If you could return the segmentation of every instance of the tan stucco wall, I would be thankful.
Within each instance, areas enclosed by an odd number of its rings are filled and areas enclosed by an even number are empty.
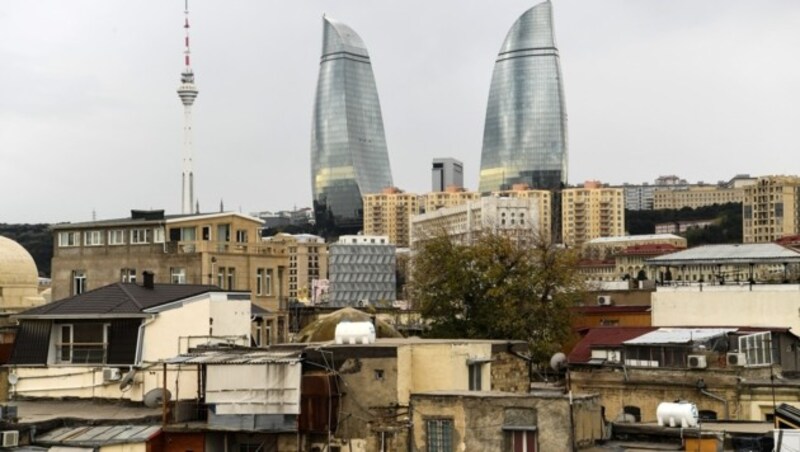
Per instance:
[[[701,291],[698,287],[684,288],[660,288],[652,295],[652,326],[743,326],[788,327],[796,334],[800,333],[800,316],[797,311],[800,307],[800,285],[754,285],[751,292],[749,286],[718,286],[704,287]]]
[[[448,395],[426,394],[414,394],[411,399],[413,406],[413,450],[426,451],[426,420],[431,419],[452,419],[454,428],[453,445],[456,451],[488,450],[506,450],[507,433],[503,429],[504,425],[535,426],[537,430],[538,450],[545,451],[571,450],[570,407],[568,397],[563,395],[538,396],[534,395],[482,395],[475,393],[468,396],[457,394]],[[573,402],[576,442],[580,447],[591,444],[602,437],[602,425],[598,397],[576,397]]]
[[[411,392],[421,392],[439,390],[469,390],[467,359],[491,359],[491,343],[443,343],[441,344],[411,344],[398,346],[398,368],[404,370],[398,378],[397,393],[397,399],[400,404],[407,405]],[[490,390],[491,362],[482,365],[482,383],[485,390]]]
[[[101,452],[147,452],[147,447],[146,443],[133,443],[131,444],[121,444],[105,446],[100,447],[99,450]]]

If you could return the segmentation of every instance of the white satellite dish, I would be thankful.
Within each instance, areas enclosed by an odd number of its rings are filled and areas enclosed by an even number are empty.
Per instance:
[[[566,363],[566,356],[563,352],[558,352],[551,357],[550,362],[550,366],[554,371],[558,371],[565,367]]]
[[[14,373],[9,373],[8,377],[7,378],[10,385],[15,385],[18,383],[19,379],[18,375]]]
[[[157,388],[147,392],[143,399],[143,404],[150,408],[157,408],[162,406],[166,398],[167,403],[171,399],[171,394],[169,390],[161,388]]]

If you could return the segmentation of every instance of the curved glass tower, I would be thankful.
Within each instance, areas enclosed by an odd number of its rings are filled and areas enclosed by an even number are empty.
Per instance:
[[[332,233],[352,233],[361,229],[363,220],[362,194],[379,193],[383,187],[393,186],[378,94],[368,52],[361,38],[350,27],[323,15],[323,45],[313,118],[311,152],[312,188],[316,221],[320,230]]]
[[[507,35],[496,60],[490,90],[485,121],[479,190],[483,193],[510,189],[513,184],[524,183],[535,189],[557,189],[567,182],[567,119],[558,51],[555,45],[551,2],[547,1],[535,6],[520,16]]]

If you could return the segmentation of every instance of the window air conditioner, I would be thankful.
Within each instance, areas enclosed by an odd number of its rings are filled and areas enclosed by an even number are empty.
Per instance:
[[[742,366],[746,365],[746,361],[747,361],[745,353],[735,352],[730,352],[732,353],[727,353],[726,358],[728,366]]]
[[[14,447],[18,446],[19,440],[19,431],[2,431],[0,434],[0,447]]]
[[[114,381],[118,381],[122,378],[121,372],[119,368],[103,368],[103,381],[106,382]]]
[[[611,296],[607,295],[599,295],[597,298],[597,305],[600,306],[611,306],[613,303]]]
[[[707,363],[706,356],[702,355],[688,355],[688,367],[694,369],[704,369],[707,367]]]

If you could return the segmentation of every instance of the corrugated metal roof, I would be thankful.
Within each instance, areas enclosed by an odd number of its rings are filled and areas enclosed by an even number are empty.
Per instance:
[[[300,361],[300,352],[282,352],[259,350],[255,350],[251,351],[239,349],[240,350],[218,350],[184,354],[165,360],[169,364],[256,364],[279,363],[295,363]]]
[[[657,344],[686,344],[698,341],[703,341],[736,331],[736,328],[659,328],[659,329],[625,341],[624,344],[628,345]]]
[[[759,244],[725,244],[700,246],[646,260],[649,265],[720,264],[774,263],[793,263],[800,262],[800,253],[789,248],[773,243],[761,243]]]
[[[146,425],[117,425],[109,426],[100,426],[62,427],[36,437],[36,443],[47,445],[53,445],[87,447],[98,447],[106,445],[146,442],[160,432],[160,426]]]

